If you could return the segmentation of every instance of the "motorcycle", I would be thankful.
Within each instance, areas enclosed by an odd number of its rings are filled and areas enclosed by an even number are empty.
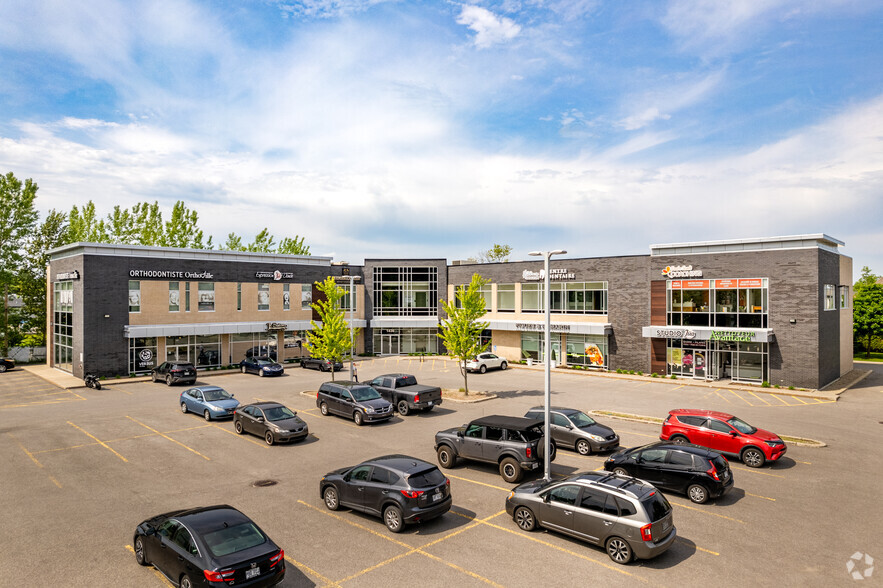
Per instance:
[[[101,390],[101,384],[97,376],[92,374],[86,374],[84,380],[87,387],[97,390]]]

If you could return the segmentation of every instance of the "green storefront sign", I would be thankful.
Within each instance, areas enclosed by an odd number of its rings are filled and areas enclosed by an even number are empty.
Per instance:
[[[734,341],[749,342],[753,340],[755,335],[753,332],[745,331],[712,331],[710,338],[711,340],[722,341]]]

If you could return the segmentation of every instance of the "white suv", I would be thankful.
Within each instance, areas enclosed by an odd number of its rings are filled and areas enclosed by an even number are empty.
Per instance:
[[[478,371],[483,374],[489,369],[498,368],[502,370],[506,370],[508,366],[507,361],[503,358],[499,357],[492,353],[488,352],[480,353],[474,358],[466,362],[466,370],[472,372]]]

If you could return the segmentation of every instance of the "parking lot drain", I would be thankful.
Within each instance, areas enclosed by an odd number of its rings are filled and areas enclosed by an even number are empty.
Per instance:
[[[271,479],[267,479],[265,480],[259,480],[252,483],[253,487],[267,487],[275,485],[279,482]]]

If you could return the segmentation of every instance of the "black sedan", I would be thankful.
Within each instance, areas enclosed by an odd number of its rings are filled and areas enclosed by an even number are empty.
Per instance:
[[[323,372],[332,371],[339,372],[343,370],[343,364],[339,361],[332,362],[331,360],[322,358],[306,357],[301,360],[302,367],[311,369],[315,369]]]
[[[15,367],[15,363],[13,359],[9,358],[0,358],[0,373],[2,373],[12,369]]]
[[[284,370],[283,366],[266,356],[259,357],[250,357],[243,359],[240,363],[240,368],[242,373],[254,373],[260,376],[278,376],[283,374]]]
[[[425,521],[442,515],[448,511],[452,504],[449,480],[432,464],[419,459],[403,455],[391,455],[372,459],[355,466],[335,470],[325,475],[320,481],[320,494],[328,510],[336,510],[342,506],[381,517],[389,530],[395,533],[401,532],[407,523]]]
[[[308,425],[295,412],[281,404],[274,402],[259,402],[238,407],[234,413],[234,428],[237,434],[250,433],[263,437],[268,445],[283,441],[301,441],[309,435]]]
[[[133,543],[136,560],[142,566],[152,565],[168,578],[173,585],[188,588],[196,586],[218,586],[227,584],[254,588],[276,586],[285,576],[284,552],[248,517],[231,506],[218,505],[171,512],[153,517],[139,524],[134,533]]]

